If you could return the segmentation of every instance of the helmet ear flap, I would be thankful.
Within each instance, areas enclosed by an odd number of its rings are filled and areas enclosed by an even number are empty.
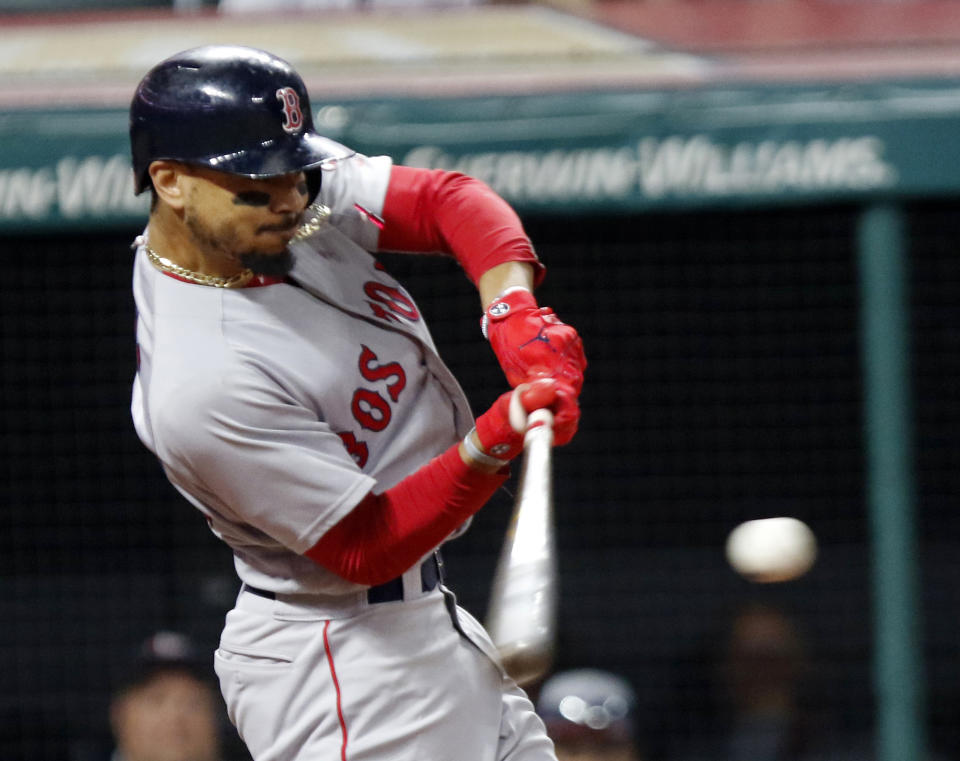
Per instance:
[[[308,191],[308,205],[313,203],[319,194],[322,182],[322,172],[320,168],[310,170],[306,170],[305,173]]]

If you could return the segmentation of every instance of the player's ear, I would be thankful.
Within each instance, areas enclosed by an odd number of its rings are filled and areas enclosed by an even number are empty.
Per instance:
[[[157,198],[173,208],[178,210],[183,208],[185,196],[185,188],[182,179],[185,175],[185,165],[175,161],[157,160],[150,163],[148,171]]]

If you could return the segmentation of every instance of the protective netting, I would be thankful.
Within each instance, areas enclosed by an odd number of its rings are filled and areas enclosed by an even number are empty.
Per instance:
[[[872,721],[869,527],[866,502],[855,229],[859,209],[852,206],[527,220],[528,229],[550,271],[539,298],[582,332],[589,360],[581,435],[556,456],[556,501],[562,589],[558,667],[597,666],[627,675],[638,692],[644,740],[650,759],[695,759],[731,727],[736,695],[774,687],[744,682],[743,675],[764,674],[793,683],[799,708],[796,747],[846,749],[869,741]],[[85,759],[108,743],[105,707],[119,655],[160,627],[184,630],[212,649],[237,587],[228,551],[211,536],[199,514],[178,497],[133,432],[127,409],[134,360],[132,299],[129,293],[131,232],[117,235],[7,237],[3,242],[2,395],[3,530],[0,534],[0,643],[6,656],[0,693],[0,757],[16,759]],[[947,203],[908,208],[920,525],[923,544],[925,650],[932,734],[941,748],[959,747],[960,703],[955,621],[960,590],[960,520],[957,516],[960,438],[960,271],[956,256],[958,205]],[[390,256],[383,261],[416,296],[446,360],[453,367],[479,412],[505,387],[494,359],[479,335],[479,301],[465,277],[447,260]],[[722,548],[728,532],[743,519],[789,514],[807,521],[820,539],[820,557],[812,573],[788,585],[758,586],[739,579],[726,563]],[[452,585],[466,606],[482,617],[511,499],[502,492],[446,552]]]

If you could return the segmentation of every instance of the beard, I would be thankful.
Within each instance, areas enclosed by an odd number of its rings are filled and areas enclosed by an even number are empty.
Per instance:
[[[187,214],[184,221],[195,239],[205,250],[217,252],[227,258],[236,260],[257,274],[271,276],[285,276],[293,266],[293,258],[288,248],[269,250],[253,248],[238,251],[240,244],[232,228],[225,225],[219,226],[209,224],[198,216]],[[291,215],[289,219],[278,225],[261,228],[262,231],[281,229],[297,224],[300,215]]]
[[[289,273],[293,265],[293,258],[291,252],[285,248],[281,253],[266,253],[255,251],[249,251],[241,254],[239,258],[242,264],[257,274],[271,276],[283,276]]]

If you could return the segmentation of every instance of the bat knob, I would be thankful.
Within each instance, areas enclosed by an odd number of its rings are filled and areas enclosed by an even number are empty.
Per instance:
[[[525,430],[529,430],[536,427],[542,427],[552,428],[554,419],[554,415],[549,409],[541,408],[533,411],[527,416],[526,421]]]

